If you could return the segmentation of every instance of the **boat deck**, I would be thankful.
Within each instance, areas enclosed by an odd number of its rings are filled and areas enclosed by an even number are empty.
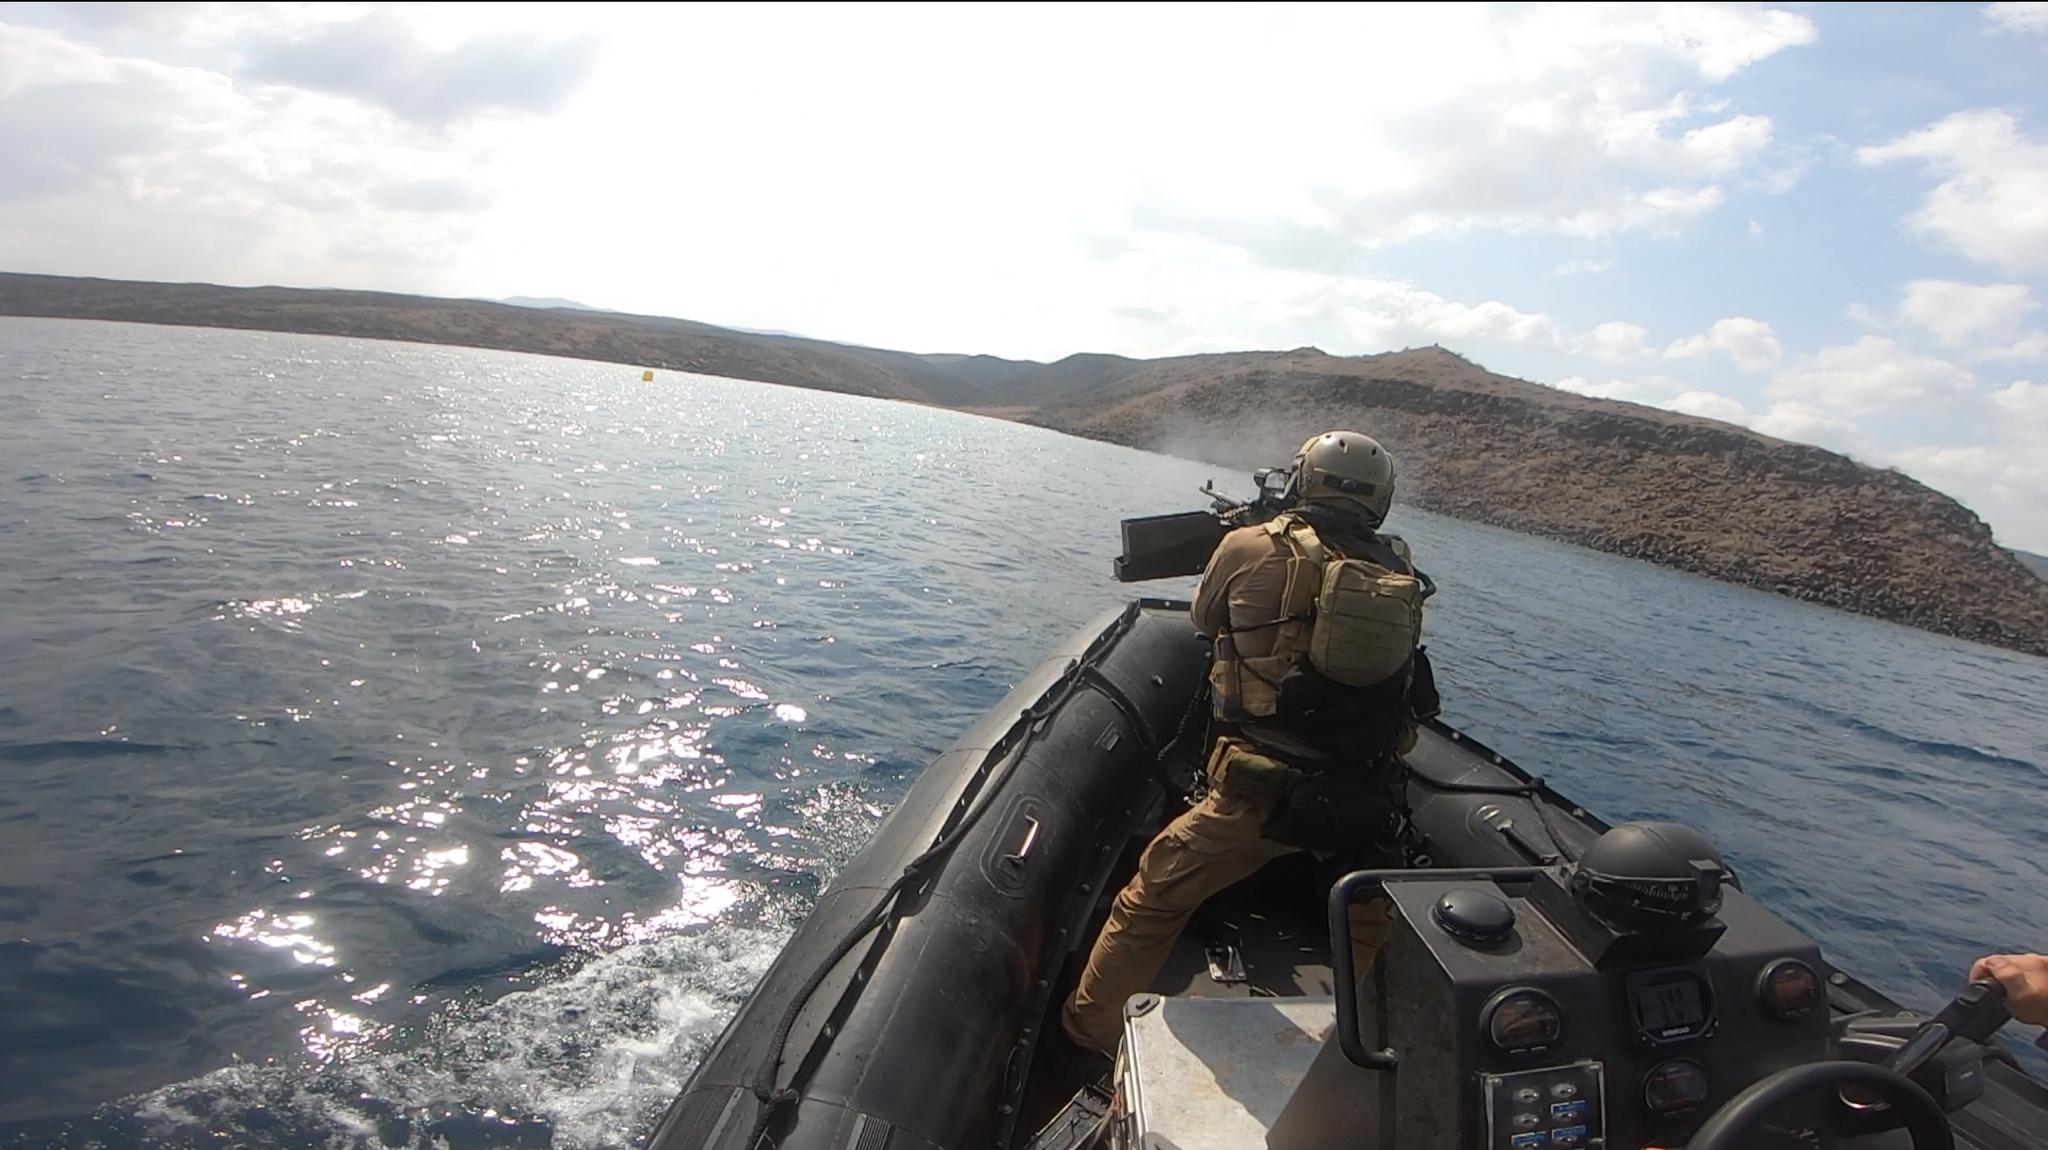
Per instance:
[[[1150,990],[1166,996],[1229,997],[1252,996],[1328,996],[1334,993],[1326,930],[1317,900],[1288,897],[1290,890],[1313,891],[1312,868],[1285,858],[1216,897],[1195,916]],[[1210,945],[1234,944],[1244,966],[1245,982],[1231,984],[1212,979],[1207,956]]]
[[[1318,890],[1327,889],[1332,877],[1325,876],[1317,886],[1317,869],[1306,855],[1280,859],[1211,899],[1193,919],[1150,989],[1168,997],[1326,997],[1335,993]],[[1035,1131],[1049,1123],[1108,1063],[1078,1064],[1059,1056],[1064,1042],[1042,1043],[1024,1102],[1020,1130]],[[1241,982],[1219,982],[1211,976],[1207,949],[1223,942],[1234,944],[1246,978]],[[1142,841],[1134,841],[1107,888],[1111,896],[1134,870]],[[1053,1003],[1065,1001],[1087,956],[1083,947],[1068,966]],[[1087,938],[1092,940],[1108,911],[1105,897],[1089,924]],[[1046,1019],[1047,1033],[1057,1026],[1056,1016]]]

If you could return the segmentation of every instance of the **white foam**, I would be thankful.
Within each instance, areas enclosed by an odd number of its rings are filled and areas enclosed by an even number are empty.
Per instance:
[[[319,1069],[237,1065],[131,1099],[126,1108],[149,1128],[149,1141],[184,1145],[205,1131],[225,1133],[239,1144],[379,1147],[380,1119],[394,1111],[412,1119],[410,1146],[429,1147],[428,1122],[447,1113],[488,1114],[552,1125],[552,1147],[573,1150],[637,1146],[780,949],[786,930],[723,927],[627,947],[592,959],[564,977],[484,1003],[445,1007],[417,1036],[400,1044],[360,1048]]]

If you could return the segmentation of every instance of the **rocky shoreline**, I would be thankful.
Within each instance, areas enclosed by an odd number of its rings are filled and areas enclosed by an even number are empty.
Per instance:
[[[1311,348],[1146,360],[1079,354],[1049,365],[966,355],[921,355],[740,331],[674,319],[375,293],[143,283],[0,273],[0,313],[327,334],[535,352],[732,377],[952,407],[1236,468],[1284,461],[1307,435],[1334,425],[1357,428],[1381,438],[1402,464],[1401,501],[1432,511],[1559,540],[1996,646],[2048,657],[2048,587],[1963,506],[1899,472],[1869,467],[1820,448],[1774,440],[1728,424],[1615,401],[1588,398],[1494,374],[1443,348],[1337,358]]]

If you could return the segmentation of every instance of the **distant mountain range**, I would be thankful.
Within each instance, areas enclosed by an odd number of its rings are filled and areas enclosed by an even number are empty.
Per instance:
[[[499,303],[362,292],[154,283],[0,274],[0,314],[260,329],[498,348],[761,381],[958,408],[1234,467],[1284,462],[1306,436],[1331,427],[1353,427],[1379,437],[1399,461],[1403,502],[1976,640],[2048,655],[2048,581],[2036,576],[2043,559],[2007,551],[1974,513],[1900,472],[1869,467],[1821,448],[1775,440],[1729,424],[1617,401],[1588,398],[1496,374],[1440,346],[1370,356],[1334,357],[1313,348],[1145,359],[1079,353],[1049,364],[979,355],[922,355],[589,309],[562,299]]]
[[[2048,579],[2048,557],[2024,551],[2013,549],[2012,553],[2023,564],[2045,579]]]
[[[539,297],[513,296],[494,301],[479,301],[504,303],[514,306],[541,310],[562,309],[617,315],[625,315],[613,309],[595,307],[572,300],[555,297]],[[735,327],[726,329],[748,335],[774,336],[795,339],[806,339],[796,333],[778,329],[759,329]]]
[[[609,309],[597,308],[571,300],[552,297],[537,297],[515,296],[495,301],[514,306],[537,309],[562,309],[597,312],[604,312]]]

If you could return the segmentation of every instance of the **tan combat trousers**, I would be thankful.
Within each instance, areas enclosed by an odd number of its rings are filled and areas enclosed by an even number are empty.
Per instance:
[[[1195,910],[1212,895],[1256,872],[1268,862],[1299,850],[1262,837],[1261,830],[1271,801],[1226,794],[1232,742],[1221,739],[1209,763],[1210,790],[1206,798],[1165,827],[1145,849],[1135,874],[1118,894],[1076,988],[1063,1007],[1061,1023],[1068,1037],[1081,1047],[1113,1053],[1120,1041],[1123,1006],[1130,997],[1146,990],[1159,973]],[[1388,905],[1383,898],[1351,907],[1353,953],[1360,975],[1369,968],[1388,931]]]

